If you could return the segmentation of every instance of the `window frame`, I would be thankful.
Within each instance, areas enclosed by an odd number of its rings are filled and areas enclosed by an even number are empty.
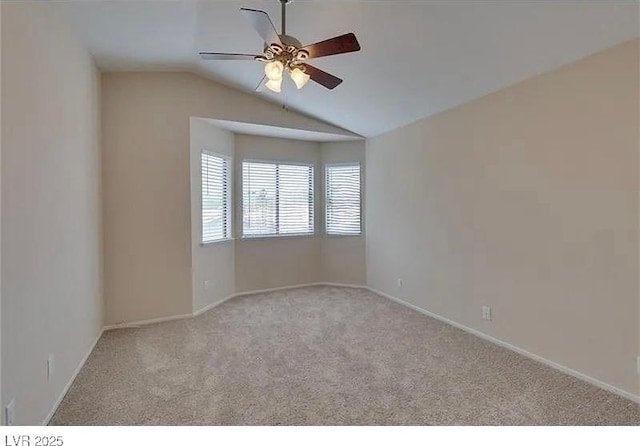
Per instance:
[[[316,163],[302,161],[271,159],[264,159],[244,158],[239,160],[240,180],[240,212],[241,216],[240,221],[241,228],[240,231],[241,235],[240,238],[244,240],[253,240],[283,238],[298,238],[315,237],[317,228],[316,199]],[[245,208],[244,203],[245,190],[244,177],[244,163],[268,164],[273,165],[302,166],[311,168],[311,174],[312,184],[310,189],[311,193],[312,227],[312,232],[282,234],[278,233],[274,234],[244,234],[244,212]],[[276,215],[279,211],[276,204]]]
[[[233,189],[234,179],[234,168],[233,157],[225,154],[220,153],[210,149],[205,148],[200,151],[199,167],[200,171],[200,246],[205,247],[234,240],[233,234],[234,232],[234,217],[233,199],[234,193]],[[203,155],[213,156],[222,159],[226,165],[227,171],[226,209],[227,219],[226,226],[227,228],[225,237],[216,240],[204,241],[204,224],[203,220],[204,202],[203,204],[204,196],[202,185],[204,172],[202,159]]]
[[[323,184],[324,226],[324,236],[329,237],[362,237],[365,233],[364,222],[363,218],[364,214],[363,185],[363,164],[359,161],[348,161],[344,162],[332,162],[324,164],[323,179]],[[328,189],[327,175],[329,167],[354,167],[357,166],[359,171],[359,208],[360,213],[359,217],[359,233],[355,234],[341,234],[329,233],[328,228]]]

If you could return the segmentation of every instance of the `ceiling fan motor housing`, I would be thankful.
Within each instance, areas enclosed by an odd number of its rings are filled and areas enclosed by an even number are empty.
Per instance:
[[[279,35],[281,42],[286,46],[293,46],[297,48],[301,48],[302,46],[301,42],[299,40],[292,36],[286,35]]]

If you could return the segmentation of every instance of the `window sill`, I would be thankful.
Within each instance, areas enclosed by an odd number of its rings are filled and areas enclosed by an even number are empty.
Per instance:
[[[364,233],[354,234],[329,234],[325,233],[324,236],[325,237],[330,238],[334,238],[353,237],[363,237],[364,235]]]
[[[256,235],[242,236],[240,240],[270,240],[285,239],[308,238],[312,238],[316,236],[316,233],[311,233],[307,234],[294,234],[286,235],[288,234],[276,235]]]
[[[268,240],[287,239],[310,238],[314,238],[320,234],[311,233],[311,234],[271,235],[255,235],[243,236],[239,238],[227,238],[199,244],[200,248],[205,248],[239,240],[245,241],[246,240]],[[359,238],[364,237],[364,233],[356,234],[327,234],[325,233],[320,236],[327,238]]]
[[[235,238],[226,238],[224,239],[216,240],[204,243],[202,242],[198,245],[202,248],[205,248],[217,245],[226,243],[227,242],[231,242],[235,240]]]

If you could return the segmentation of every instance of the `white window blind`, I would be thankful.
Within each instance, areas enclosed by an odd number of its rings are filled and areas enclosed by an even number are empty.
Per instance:
[[[230,161],[225,157],[219,156],[203,150],[201,154],[202,202],[202,243],[207,243],[230,238],[230,218],[231,208],[230,185]]]
[[[277,163],[244,161],[243,166],[243,236],[301,235],[314,233],[314,170],[312,165],[300,165]]]
[[[325,179],[326,233],[332,235],[357,235],[361,233],[361,209],[360,164],[342,164],[340,165],[326,165],[325,170],[326,177]]]

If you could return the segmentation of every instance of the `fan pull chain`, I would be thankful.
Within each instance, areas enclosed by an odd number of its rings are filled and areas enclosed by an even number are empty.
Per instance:
[[[288,97],[286,87],[286,85],[284,89],[283,87],[282,104],[283,110],[288,111],[289,111],[288,104]]]

